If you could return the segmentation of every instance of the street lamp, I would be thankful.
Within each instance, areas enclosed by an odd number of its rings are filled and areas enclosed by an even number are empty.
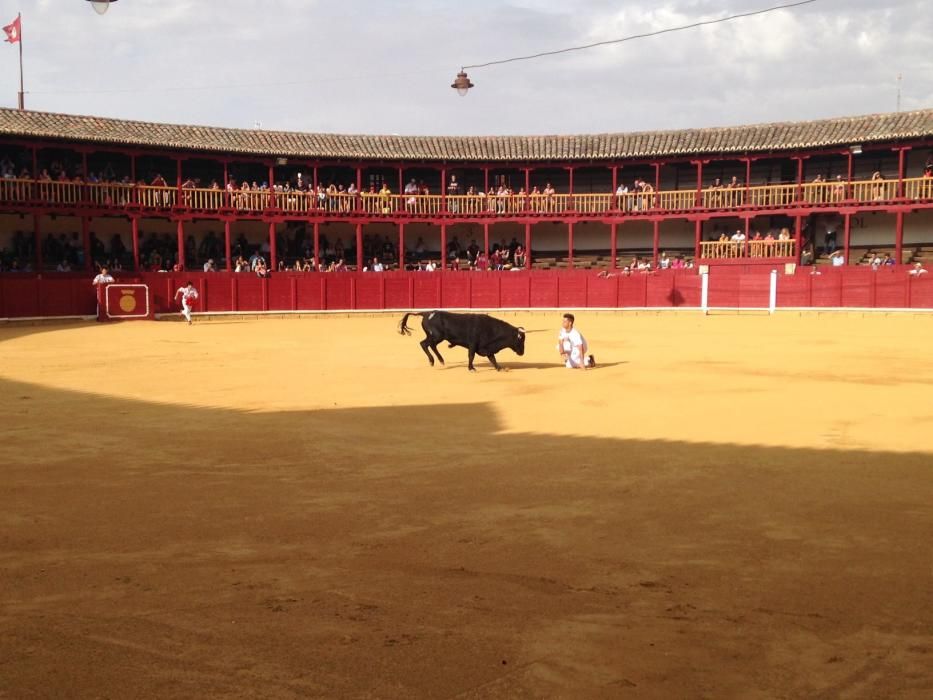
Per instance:
[[[469,89],[474,87],[474,85],[470,80],[466,72],[461,69],[455,80],[451,85],[451,87],[457,90],[458,95],[462,96],[466,96]]]
[[[101,15],[105,14],[109,8],[110,4],[118,0],[88,0],[96,12]]]

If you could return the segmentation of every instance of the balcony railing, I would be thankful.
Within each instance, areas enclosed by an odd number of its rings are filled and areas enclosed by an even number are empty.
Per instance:
[[[199,189],[137,185],[8,179],[0,179],[0,204],[91,206],[99,208],[133,207],[149,210],[181,209],[207,212],[232,211],[254,214],[270,211],[291,213],[305,216],[360,215],[371,217],[469,217],[630,214],[696,211],[779,209],[811,206],[933,200],[933,177],[903,180],[903,198],[898,195],[898,180],[880,180],[708,188],[701,190],[670,190],[657,192],[548,194],[539,193],[502,195],[495,194],[435,195],[368,192],[358,194],[294,191]]]
[[[774,258],[791,258],[796,256],[796,240],[753,240],[744,242],[732,241],[722,241],[700,242],[700,258],[708,259]]]

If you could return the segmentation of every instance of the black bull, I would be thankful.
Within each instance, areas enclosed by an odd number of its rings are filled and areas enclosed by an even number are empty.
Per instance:
[[[449,347],[462,346],[468,349],[468,371],[476,371],[473,364],[475,355],[486,356],[498,372],[502,369],[496,361],[494,354],[508,348],[520,356],[524,355],[525,333],[524,329],[515,327],[503,321],[484,314],[463,314],[440,311],[406,313],[399,325],[399,332],[404,335],[410,335],[411,331],[406,324],[410,315],[422,316],[422,328],[427,336],[420,343],[432,366],[436,363],[429,349],[433,351],[440,363],[444,365],[444,360],[437,348],[438,343],[448,341]]]

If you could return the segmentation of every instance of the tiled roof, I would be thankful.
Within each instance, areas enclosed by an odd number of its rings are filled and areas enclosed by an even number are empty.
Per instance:
[[[350,160],[514,162],[529,161],[593,161],[660,157],[756,153],[877,143],[933,136],[933,109],[812,121],[670,131],[554,136],[390,136],[305,133],[165,124],[0,108],[0,135],[41,138],[77,142],[261,156]]]

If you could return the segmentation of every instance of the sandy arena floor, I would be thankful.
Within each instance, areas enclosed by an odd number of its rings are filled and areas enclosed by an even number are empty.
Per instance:
[[[540,698],[930,698],[933,690],[933,316],[722,316],[579,313],[578,322],[601,366],[592,372],[568,371],[554,361],[558,314],[500,314],[530,330],[526,356],[500,355],[509,372],[495,373],[481,357],[471,376],[462,347],[447,351],[448,367],[430,369],[415,337],[397,335],[398,314],[386,316],[73,325],[0,328],[0,697],[5,698]]]

